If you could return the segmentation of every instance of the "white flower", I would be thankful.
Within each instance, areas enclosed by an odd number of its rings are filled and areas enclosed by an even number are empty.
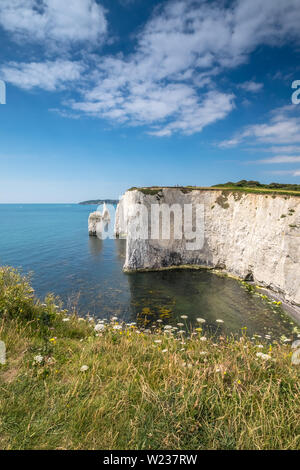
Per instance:
[[[179,329],[178,334],[182,334],[187,333],[183,330],[180,330]]]
[[[89,366],[85,365],[83,365],[80,369],[81,372],[84,372],[88,370],[89,368]]]
[[[221,319],[217,319],[216,322],[219,323],[223,323],[225,322]]]
[[[259,352],[255,354],[257,355],[255,356],[259,357],[264,360],[268,360],[272,358],[271,357],[270,355]]]
[[[69,318],[65,318],[61,321],[65,322],[69,322],[71,320]]]
[[[197,322],[200,323],[204,323],[207,321],[205,319],[201,318],[197,318]]]
[[[208,352],[206,351],[202,351],[201,350],[200,355],[204,355],[202,356],[207,355],[208,355]]]
[[[158,344],[162,343],[162,340],[155,340],[154,343]]]
[[[44,358],[42,357],[44,356],[38,355],[34,357],[34,361],[37,363],[39,363],[39,364],[43,362]]]
[[[207,341],[207,338],[206,337],[202,337],[201,336],[200,341],[204,341],[202,342]]]
[[[115,330],[122,330],[122,326],[120,325],[116,325],[112,328]]]
[[[96,332],[103,331],[105,328],[104,324],[99,323],[99,324],[96,325],[94,329]]]
[[[167,353],[168,351],[168,349],[164,349],[163,351],[162,349],[162,353]]]
[[[296,348],[300,347],[300,340],[297,340],[293,342],[291,346],[293,350],[294,349],[298,349]]]
[[[189,317],[186,315],[181,315],[182,320],[183,319],[187,319]]]
[[[261,349],[261,348],[265,347],[263,345],[259,344],[260,345],[256,345],[256,347]]]
[[[176,324],[180,327],[184,326],[184,323],[178,323]]]
[[[164,326],[164,329],[167,330],[171,330],[172,328],[172,326],[168,325]]]
[[[117,317],[113,317],[112,320],[112,321],[116,322],[114,321],[118,321],[118,318]]]
[[[292,358],[291,360],[293,365],[299,365],[300,363],[300,349],[298,349],[293,353]]]

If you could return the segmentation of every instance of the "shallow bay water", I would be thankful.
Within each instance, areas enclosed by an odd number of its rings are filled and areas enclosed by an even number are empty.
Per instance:
[[[98,207],[72,204],[32,205],[13,204],[0,206],[0,265],[8,265],[19,268],[25,273],[32,272],[32,283],[37,295],[41,298],[50,292],[59,296],[67,308],[76,304],[82,316],[88,313],[99,318],[109,318],[116,315],[126,321],[137,321],[148,326],[155,320],[159,319],[168,324],[184,323],[183,329],[196,323],[198,317],[205,319],[204,329],[214,333],[238,333],[246,326],[248,334],[271,335],[273,339],[283,335],[290,336],[295,325],[279,308],[263,300],[258,296],[248,292],[240,282],[204,271],[177,270],[157,272],[124,274],[122,270],[125,258],[126,240],[102,240],[88,237],[87,222],[89,213]],[[221,319],[224,323],[216,322]],[[189,317],[182,319],[182,315]]]

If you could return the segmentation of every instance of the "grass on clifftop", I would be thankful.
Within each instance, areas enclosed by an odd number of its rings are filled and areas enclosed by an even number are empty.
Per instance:
[[[162,329],[158,323],[151,334],[133,324],[125,325],[113,319],[100,323],[78,318],[75,312],[67,312],[61,308],[59,301],[50,295],[43,303],[37,300],[28,280],[11,268],[0,268],[0,340],[5,342],[7,350],[7,364],[0,366],[0,449],[254,449],[300,449],[299,424],[299,366],[291,364],[292,345],[274,343],[270,345],[247,339],[245,329],[238,340],[231,338],[205,338],[200,328],[190,336],[167,327]],[[182,324],[189,320],[183,317]]]
[[[157,195],[164,189],[177,189],[184,193],[189,193],[195,190],[220,190],[228,192],[239,192],[258,194],[263,194],[267,196],[274,196],[278,195],[285,196],[293,196],[300,197],[300,185],[294,184],[283,184],[279,183],[263,184],[253,181],[242,180],[236,183],[231,182],[215,185],[211,187],[191,186],[173,186],[175,187],[166,186],[158,187],[160,186],[146,187],[134,187],[128,190],[131,191],[136,190],[140,191],[146,195]]]

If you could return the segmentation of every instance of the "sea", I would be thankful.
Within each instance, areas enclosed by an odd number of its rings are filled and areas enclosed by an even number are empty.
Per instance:
[[[239,335],[246,331],[250,336],[278,338],[283,337],[291,338],[296,325],[280,308],[262,298],[257,294],[249,293],[241,282],[206,271],[178,270],[127,274],[123,272],[126,249],[126,240],[110,239],[101,240],[88,235],[88,215],[97,209],[97,205],[61,204],[1,204],[0,209],[0,266],[11,266],[17,268],[24,274],[29,275],[37,296],[42,300],[49,292],[59,297],[65,308],[71,310],[76,309],[81,316],[89,315],[101,319],[109,319],[115,315],[126,322],[135,322],[149,328],[159,319],[162,325],[167,324],[186,330],[196,325],[204,327],[202,331],[217,335],[229,334]],[[205,323],[196,323],[199,318],[205,320]]]

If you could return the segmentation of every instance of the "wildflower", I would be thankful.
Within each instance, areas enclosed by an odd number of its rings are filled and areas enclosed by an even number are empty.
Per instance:
[[[202,332],[202,328],[196,328],[197,333],[198,332]]]
[[[83,365],[80,369],[81,372],[84,372],[88,370],[89,368],[89,366],[85,365]]]
[[[186,315],[181,315],[182,320],[183,319],[187,319],[189,317]]]
[[[57,344],[56,343],[57,338],[55,337],[53,339],[52,337],[49,341],[53,344]]]
[[[203,336],[203,337],[200,338],[200,341],[204,341],[202,342],[207,341],[207,338]]]
[[[154,343],[158,344],[162,343],[162,340],[155,340]]]
[[[118,319],[117,317],[112,317],[112,321],[114,322],[119,320]]]
[[[184,326],[184,323],[178,323],[176,324],[180,327]]]
[[[165,325],[164,328],[166,330],[171,330],[172,328],[173,327],[169,325]]]
[[[204,355],[208,355],[208,352],[206,351],[201,351],[200,354],[201,355],[206,356]]]
[[[65,318],[61,321],[65,322],[69,322],[71,320],[69,318]]]
[[[225,322],[221,319],[217,319],[216,322],[219,323],[223,323]]]
[[[162,320],[160,319],[157,320],[158,323],[162,323]]]
[[[264,360],[268,360],[272,358],[271,357],[270,355],[259,352],[255,354],[257,355],[255,356],[259,357]]]
[[[167,353],[168,351],[168,349],[164,349],[163,351],[162,349],[162,353]]]
[[[122,328],[122,326],[120,325],[116,325],[112,328],[115,330],[121,330]]]
[[[34,361],[39,364],[40,364],[42,363],[44,359],[43,357],[44,356],[38,355],[34,357]]]
[[[265,347],[263,345],[259,344],[260,345],[256,345],[256,347],[261,349],[261,348]]]
[[[103,331],[105,328],[104,324],[100,323],[96,325],[94,329],[96,332]]]
[[[215,369],[215,372],[220,373],[226,374],[226,370],[224,366],[222,365],[217,365]]]
[[[207,321],[205,319],[201,318],[197,318],[197,322],[200,323],[204,323]]]
[[[292,349],[296,349],[296,348],[300,347],[300,340],[297,340],[293,342],[291,346]]]
[[[186,333],[185,330],[180,330],[179,329],[178,334],[182,334]]]
[[[55,363],[56,362],[54,358],[50,357],[47,359],[47,363],[50,364],[50,365]]]

